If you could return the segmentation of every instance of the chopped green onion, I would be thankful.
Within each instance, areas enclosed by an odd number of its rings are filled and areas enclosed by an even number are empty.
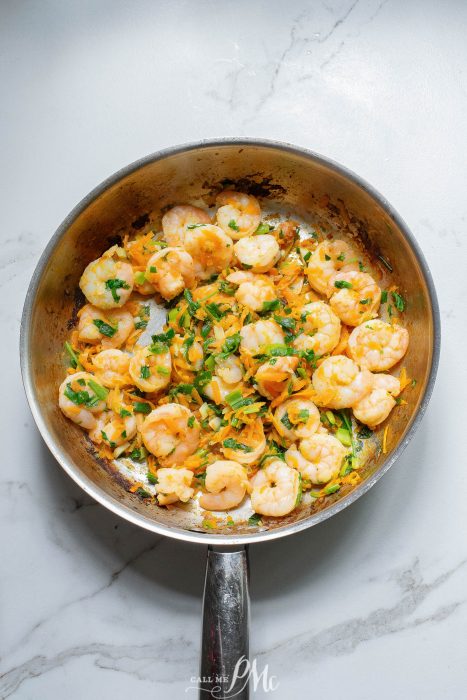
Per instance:
[[[228,224],[229,228],[238,232],[240,230],[235,220],[233,219],[231,219]]]
[[[117,330],[117,328],[110,325],[100,319],[93,319],[93,323],[98,329],[101,334],[107,337],[113,337]]]
[[[279,308],[280,304],[280,303],[279,299],[273,299],[275,300],[268,301],[264,301],[261,309],[261,313],[265,313],[271,311],[277,310]]]
[[[147,474],[147,478],[149,483],[154,485],[158,484],[158,480],[156,476],[153,473],[149,472]]]
[[[253,234],[254,235],[261,235],[268,234],[275,227],[265,222],[261,222]]]
[[[136,285],[140,286],[144,284],[146,282],[145,273],[142,271],[138,271],[134,274],[134,278]]]
[[[147,365],[142,365],[140,368],[140,378],[144,379],[148,379],[150,376],[150,367]]]
[[[336,431],[335,436],[344,446],[352,446],[352,442],[351,435],[347,429],[341,427]]]
[[[120,279],[116,278],[114,279],[110,279],[106,280],[105,285],[106,289],[111,290],[112,297],[115,302],[119,302],[120,298],[117,294],[117,289],[130,289],[130,286],[124,281]]]
[[[405,301],[403,297],[399,294],[396,292],[392,292],[391,294],[394,304],[396,308],[399,312],[403,312],[405,309]]]
[[[92,389],[94,393],[99,399],[104,400],[106,399],[109,393],[109,390],[105,388],[93,380],[91,379],[89,380],[88,381],[88,386]]]
[[[137,413],[148,414],[151,412],[151,408],[150,404],[142,402],[136,402],[133,404],[134,412]]]
[[[206,304],[205,307],[204,307],[211,317],[216,320],[220,320],[225,314],[217,303],[213,302]]]
[[[253,448],[243,443],[238,442],[233,438],[228,438],[222,442],[224,447],[238,451],[242,451],[246,453],[249,453],[253,451]]]
[[[199,308],[200,308],[200,304],[197,302],[193,301],[193,298],[191,292],[185,288],[184,292],[184,296],[187,302],[188,306],[188,312],[190,316],[194,316]]]
[[[334,282],[334,286],[339,289],[346,288],[350,289],[351,287],[352,289],[352,283],[349,282],[345,280],[338,280]]]
[[[156,365],[156,372],[160,375],[167,376],[170,374],[170,370],[167,368],[163,366],[158,365],[157,367]]]
[[[262,518],[260,514],[256,513],[253,514],[253,515],[249,517],[248,521],[248,525],[251,526],[256,526],[262,523]]]
[[[388,294],[389,293],[385,290],[384,289],[381,293],[381,304],[383,304],[387,302]]]
[[[65,349],[68,354],[70,358],[70,363],[73,368],[82,368],[82,366],[80,362],[79,361],[79,354],[75,353],[71,345],[67,340],[65,343]]]
[[[187,424],[189,428],[193,428],[194,426],[195,420],[195,416],[190,416],[187,421]]]
[[[332,484],[324,489],[324,494],[329,495],[330,495],[340,490],[340,484]]]

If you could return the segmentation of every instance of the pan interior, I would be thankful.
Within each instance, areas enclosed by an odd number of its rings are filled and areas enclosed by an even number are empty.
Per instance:
[[[206,144],[179,149],[147,159],[105,183],[80,204],[60,228],[39,263],[26,301],[23,334],[22,360],[27,392],[39,427],[54,455],[76,481],[108,507],[144,527],[170,535],[204,541],[255,539],[267,532],[278,536],[321,520],[365,490],[388,465],[397,446],[403,443],[425,394],[431,371],[434,345],[433,308],[423,264],[404,233],[402,225],[387,206],[360,183],[336,167],[311,154],[273,144],[249,143]],[[394,284],[407,301],[403,322],[410,332],[410,346],[402,365],[417,384],[404,392],[405,405],[398,406],[389,417],[385,455],[380,448],[382,428],[375,442],[368,443],[361,472],[363,479],[352,495],[350,485],[322,502],[308,498],[290,515],[257,527],[247,525],[242,517],[235,525],[207,531],[203,523],[203,514],[195,505],[161,508],[127,491],[128,479],[137,479],[137,474],[129,472],[125,463],[108,464],[98,459],[82,431],[63,416],[57,405],[57,393],[67,365],[63,346],[83,299],[78,289],[78,281],[85,266],[124,235],[159,228],[161,216],[172,205],[185,203],[211,208],[218,192],[227,186],[255,194],[264,210],[301,219],[305,229],[317,225],[324,231],[349,240],[361,250],[382,288]],[[159,329],[164,319],[160,313],[155,319]]]

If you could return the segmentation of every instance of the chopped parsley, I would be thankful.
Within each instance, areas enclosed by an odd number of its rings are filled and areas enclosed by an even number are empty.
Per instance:
[[[280,307],[280,303],[279,299],[273,299],[275,300],[268,301],[264,301],[261,309],[261,313],[264,313],[276,310]]]
[[[338,280],[334,282],[334,286],[339,289],[348,288],[346,289],[351,289],[353,284],[345,280]]]
[[[151,408],[150,404],[143,402],[136,402],[133,404],[134,412],[137,413],[148,414],[151,412]]]
[[[235,231],[240,231],[240,229],[237,224],[237,222],[233,219],[231,219],[228,224],[229,228],[230,228]]]
[[[396,292],[392,292],[391,294],[394,304],[396,308],[399,312],[403,312],[405,309],[406,304],[404,299],[401,295]]]
[[[255,513],[253,515],[249,517],[248,521],[248,525],[251,526],[256,526],[260,524],[261,524],[262,520],[261,514]]]

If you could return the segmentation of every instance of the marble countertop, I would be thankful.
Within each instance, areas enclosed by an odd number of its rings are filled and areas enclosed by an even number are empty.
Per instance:
[[[301,0],[224,0],[88,1],[3,2],[0,10],[2,191],[0,266],[4,414],[2,419],[1,524],[1,697],[25,700],[161,698],[169,700],[197,695],[185,690],[198,669],[201,599],[206,550],[142,532],[119,520],[84,495],[53,461],[34,424],[21,387],[17,335],[24,296],[38,256],[60,221],[90,189],[121,166],[162,147],[201,138],[236,135],[275,138],[311,148],[349,166],[379,189],[405,218],[425,252],[438,289],[444,331],[441,364],[432,400],[420,429],[400,460],[369,494],[330,521],[294,537],[251,547],[252,653],[280,683],[275,692],[254,695],[282,700],[316,694],[335,700],[462,699],[466,693],[467,553],[466,463],[462,441],[466,418],[459,400],[466,390],[466,364],[457,357],[466,340],[465,312],[458,302],[465,296],[466,224],[466,3],[392,0],[328,0],[318,3]]]

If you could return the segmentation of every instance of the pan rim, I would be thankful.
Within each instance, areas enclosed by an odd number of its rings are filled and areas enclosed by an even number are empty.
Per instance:
[[[27,400],[38,430],[55,459],[69,476],[89,495],[113,513],[138,526],[158,534],[185,541],[207,545],[234,545],[254,543],[284,537],[317,525],[348,507],[372,488],[402,454],[418,428],[425,413],[433,391],[439,363],[441,332],[439,305],[432,275],[420,246],[405,222],[384,196],[365,180],[351,170],[337,162],[306,148],[275,140],[240,137],[226,137],[217,139],[205,139],[165,148],[143,157],[118,170],[95,187],[72,209],[55,231],[40,257],[32,276],[24,302],[20,332],[20,359],[22,378]],[[415,255],[426,285],[430,301],[433,327],[433,348],[430,369],[426,385],[417,410],[407,433],[374,474],[343,498],[326,508],[297,522],[280,527],[250,534],[217,535],[165,525],[157,522],[117,501],[83,474],[77,474],[71,460],[56,444],[45,423],[35,395],[29,360],[30,329],[34,297],[52,253],[69,227],[94,200],[119,181],[148,164],[188,151],[226,146],[254,146],[278,150],[311,160],[332,170],[350,181],[369,195],[383,208],[403,234]]]

